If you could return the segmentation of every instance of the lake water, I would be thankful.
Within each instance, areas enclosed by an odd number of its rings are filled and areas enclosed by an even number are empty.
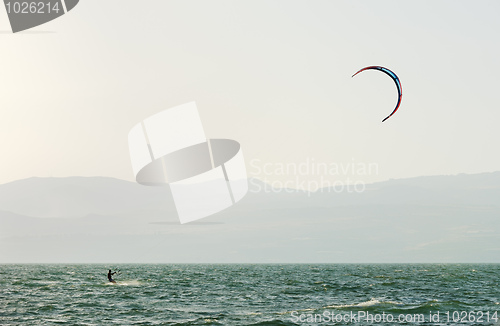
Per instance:
[[[393,325],[500,325],[500,264],[328,264],[314,265],[310,264],[270,265],[261,264],[193,265],[176,264],[160,265],[134,264],[116,266],[94,265],[0,265],[0,325]],[[108,283],[106,276],[108,268],[120,269],[122,274],[115,277],[117,284]]]

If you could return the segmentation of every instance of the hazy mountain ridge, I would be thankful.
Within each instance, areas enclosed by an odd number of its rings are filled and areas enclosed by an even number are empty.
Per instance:
[[[39,217],[79,217],[91,214],[106,214],[129,213],[134,211],[153,210],[171,210],[168,204],[170,197],[169,187],[147,187],[131,182],[112,178],[100,177],[69,177],[67,178],[31,178],[0,185],[0,210],[9,211],[28,216]]]
[[[146,210],[176,213],[168,187],[146,187],[133,182],[103,177],[69,177],[67,178],[31,178],[0,185],[0,211],[8,211],[27,216],[38,217],[79,217],[91,214],[129,214]],[[288,205],[319,205],[328,207],[335,206],[377,204],[423,204],[500,205],[500,172],[470,175],[437,176],[392,180],[366,185],[366,190],[361,193],[343,191],[339,192],[332,188],[324,188],[312,193],[296,190],[274,189],[256,179],[250,179],[250,192],[240,205],[251,204],[260,204],[262,208],[280,206],[284,202]]]
[[[33,178],[0,185],[0,262],[291,262],[422,262],[498,261],[500,221],[500,172],[486,174],[427,177],[389,181],[368,185],[363,193],[338,193],[324,189],[314,193],[300,191],[286,192],[277,188],[270,192],[255,192],[251,185],[264,186],[259,180],[250,180],[250,192],[241,202],[224,211],[195,223],[180,226],[168,188],[146,187],[130,182],[109,178]]]

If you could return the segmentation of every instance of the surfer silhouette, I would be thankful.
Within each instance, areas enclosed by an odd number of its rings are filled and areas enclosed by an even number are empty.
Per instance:
[[[112,275],[116,274],[116,272],[112,272],[111,269],[110,269],[107,276],[109,281],[109,282],[116,283],[116,282],[117,281],[113,280]]]

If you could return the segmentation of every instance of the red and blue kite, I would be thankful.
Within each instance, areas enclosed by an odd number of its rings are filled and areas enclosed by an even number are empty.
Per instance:
[[[352,77],[353,77],[357,74],[363,71],[371,69],[378,70],[383,72],[390,76],[394,81],[397,87],[398,93],[398,100],[395,108],[389,116],[382,120],[382,122],[386,121],[389,118],[397,111],[401,103],[402,95],[402,87],[400,82],[399,79],[395,73],[388,69],[384,67],[380,66],[370,66],[362,69],[355,73]]]

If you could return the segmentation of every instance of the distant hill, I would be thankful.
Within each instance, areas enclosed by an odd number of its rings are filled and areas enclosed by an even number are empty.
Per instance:
[[[500,262],[500,172],[471,175],[439,176],[393,180],[367,185],[364,192],[339,192],[326,188],[313,193],[275,189],[255,179],[249,180],[250,192],[243,200],[225,211],[191,224],[180,225],[168,187],[147,187],[131,182],[106,177],[32,178],[0,185],[0,263],[41,262],[190,262],[194,263],[211,262],[489,262]]]
[[[78,217],[90,214],[106,214],[127,213],[146,210],[159,210],[174,213],[171,203],[171,195],[168,187],[147,187],[131,182],[112,178],[100,177],[69,177],[67,178],[31,178],[0,185],[0,210],[9,211],[28,216],[39,217]]]

